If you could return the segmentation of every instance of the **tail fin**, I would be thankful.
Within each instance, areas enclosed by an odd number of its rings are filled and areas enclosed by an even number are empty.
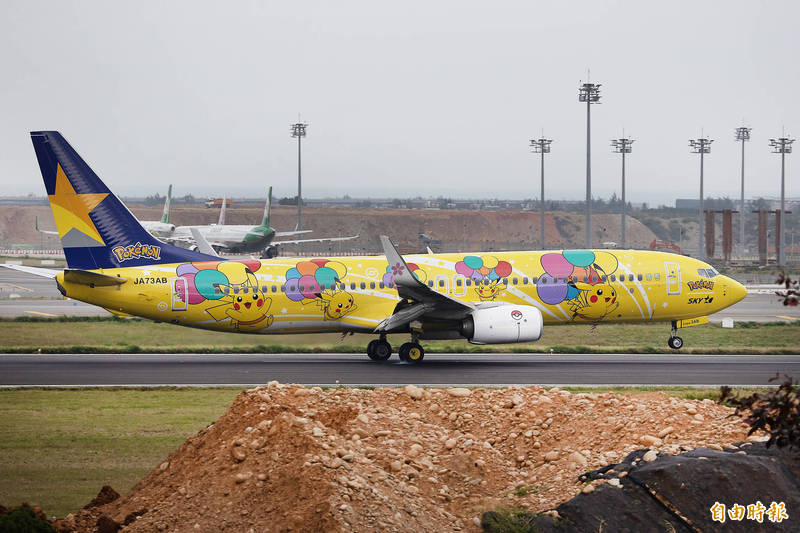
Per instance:
[[[268,194],[265,206],[263,217],[261,222],[261,226],[270,227],[271,204],[272,200],[272,187],[270,186],[268,190]]]
[[[214,257],[163,243],[150,235],[128,209],[108,188],[61,135],[54,131],[31,132],[32,140],[61,241],[69,268],[86,270],[179,262],[214,260]]]
[[[222,203],[221,207],[218,221],[217,225],[225,225],[226,211],[226,196],[223,195],[222,199]]]
[[[161,222],[167,224],[169,223],[170,213],[171,196],[172,190],[172,184],[170,184],[168,188],[167,196],[165,201],[164,208],[161,220]]]

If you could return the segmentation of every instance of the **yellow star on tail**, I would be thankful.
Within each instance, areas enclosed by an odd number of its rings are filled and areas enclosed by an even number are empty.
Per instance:
[[[77,194],[62,168],[58,163],[57,168],[55,192],[48,196],[60,237],[64,237],[73,228],[102,244],[104,244],[100,234],[88,214],[109,194],[105,193],[97,193]]]

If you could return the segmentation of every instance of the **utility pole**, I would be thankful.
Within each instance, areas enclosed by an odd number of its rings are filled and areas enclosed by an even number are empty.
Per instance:
[[[753,128],[744,127],[740,127],[735,130],[736,136],[736,140],[741,142],[741,186],[740,209],[740,234],[739,243],[740,247],[739,252],[740,256],[744,254],[745,240],[745,213],[744,194],[745,172],[745,142],[750,140],[750,133]]]
[[[300,122],[290,125],[291,131],[291,135],[293,138],[297,138],[298,144],[297,143],[298,151],[298,192],[297,196],[298,220],[296,230],[302,230],[302,199],[301,176],[301,139],[306,136],[306,129],[308,124]]]
[[[545,207],[544,184],[544,163],[545,153],[550,153],[550,145],[553,140],[542,137],[542,138],[530,140],[530,145],[533,153],[541,153],[541,187],[540,200],[541,222],[541,237],[540,241],[542,250],[545,250]]]
[[[700,153],[700,192],[699,215],[699,243],[698,258],[705,261],[704,234],[705,230],[704,219],[704,196],[703,183],[704,161],[704,154],[710,153],[711,143],[714,141],[705,137],[695,139],[689,139],[689,145],[694,153]]]
[[[600,88],[601,84],[586,83],[582,83],[579,88],[579,101],[587,103],[587,141],[586,164],[586,249],[591,249],[591,143],[590,110],[592,104],[598,104],[600,99]]]
[[[780,241],[780,245],[778,251],[778,266],[786,266],[785,243],[785,173],[785,155],[792,152],[792,144],[795,140],[788,137],[782,137],[777,139],[770,139],[770,145],[773,149],[773,153],[781,153],[781,188],[780,211],[778,219],[779,231],[778,237]]]
[[[626,204],[625,181],[625,154],[631,152],[634,139],[624,137],[612,140],[611,143],[614,152],[622,154],[622,193],[621,232],[621,248],[626,248]]]

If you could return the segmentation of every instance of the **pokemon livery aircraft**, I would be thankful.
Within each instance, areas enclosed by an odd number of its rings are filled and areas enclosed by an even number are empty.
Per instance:
[[[532,342],[540,339],[544,325],[615,322],[672,322],[671,348],[680,348],[684,342],[677,335],[677,328],[706,322],[707,316],[739,301],[747,295],[744,287],[703,262],[673,254],[648,251],[567,250],[448,254],[400,255],[389,239],[382,235],[383,256],[302,259],[228,260],[166,244],[151,236],[58,132],[32,132],[32,139],[68,265],[64,272],[38,270],[34,272],[55,278],[60,292],[68,297],[101,306],[118,315],[130,315],[197,328],[256,334],[288,333],[357,332],[377,335],[366,348],[372,360],[387,360],[393,351],[385,336],[390,333],[408,333],[411,340],[399,348],[400,359],[414,364],[425,357],[419,339],[464,338],[475,344]]]

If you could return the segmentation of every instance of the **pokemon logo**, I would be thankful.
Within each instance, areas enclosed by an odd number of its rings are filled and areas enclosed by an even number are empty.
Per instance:
[[[715,282],[710,280],[696,280],[694,281],[688,281],[687,284],[690,290],[694,290],[703,289],[713,291]]]
[[[127,260],[145,258],[157,260],[160,259],[160,253],[161,249],[159,246],[149,245],[142,245],[139,241],[134,245],[114,247],[112,250],[119,262],[123,262]]]

